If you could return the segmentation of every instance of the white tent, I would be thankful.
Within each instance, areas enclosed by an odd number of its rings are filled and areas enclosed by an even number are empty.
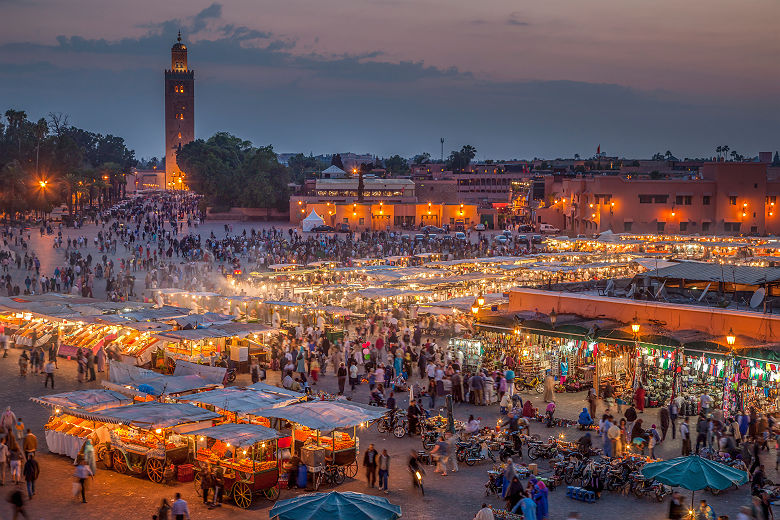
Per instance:
[[[309,216],[306,217],[302,222],[302,230],[305,232],[309,232],[314,228],[321,225],[325,224],[324,220],[317,214],[313,209]]]

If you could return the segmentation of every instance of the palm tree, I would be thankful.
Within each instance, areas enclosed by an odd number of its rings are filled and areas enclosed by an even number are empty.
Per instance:
[[[48,125],[46,119],[42,118],[33,126],[33,131],[36,138],[36,175],[40,180],[39,159],[39,154],[41,141],[47,136],[48,132]]]
[[[717,158],[720,159],[721,155],[721,154],[723,151],[723,147],[721,146],[717,146],[716,148]]]

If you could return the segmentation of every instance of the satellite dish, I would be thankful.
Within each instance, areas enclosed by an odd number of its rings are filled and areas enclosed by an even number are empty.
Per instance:
[[[753,294],[750,301],[750,307],[754,309],[760,306],[763,301],[765,297],[766,292],[764,288],[758,288]]]

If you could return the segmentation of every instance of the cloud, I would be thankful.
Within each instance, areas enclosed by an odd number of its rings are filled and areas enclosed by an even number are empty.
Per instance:
[[[519,17],[519,13],[513,12],[506,21],[506,25],[517,26],[521,26],[525,27],[530,25],[530,23],[524,20]]]
[[[435,67],[418,60],[394,61],[382,49],[336,55],[320,52],[315,42],[311,49],[284,35],[258,28],[224,23],[218,3],[182,20],[166,20],[146,27],[142,36],[111,41],[78,35],[62,36],[52,45],[18,42],[0,45],[0,97],[8,108],[26,109],[32,119],[53,111],[69,114],[74,124],[93,130],[123,136],[139,156],[160,155],[163,147],[163,95],[162,72],[177,31],[182,28],[196,75],[196,136],[207,137],[218,131],[228,131],[259,144],[272,143],[277,151],[302,151],[320,153],[349,150],[389,155],[395,153],[409,156],[422,151],[437,152],[441,135],[450,149],[473,143],[480,151],[480,157],[511,158],[550,157],[589,153],[595,140],[614,153],[635,157],[670,148],[683,157],[710,154],[714,143],[725,142],[747,153],[772,148],[780,106],[774,102],[755,107],[738,106],[725,100],[685,100],[676,92],[648,92],[619,85],[568,81],[528,81],[498,82],[456,68]],[[509,19],[523,23],[517,12]]]

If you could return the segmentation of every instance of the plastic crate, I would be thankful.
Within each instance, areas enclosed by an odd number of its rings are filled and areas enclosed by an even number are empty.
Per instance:
[[[194,466],[191,464],[182,464],[177,467],[177,480],[180,482],[190,482],[194,481],[194,477],[195,475],[194,470]]]

